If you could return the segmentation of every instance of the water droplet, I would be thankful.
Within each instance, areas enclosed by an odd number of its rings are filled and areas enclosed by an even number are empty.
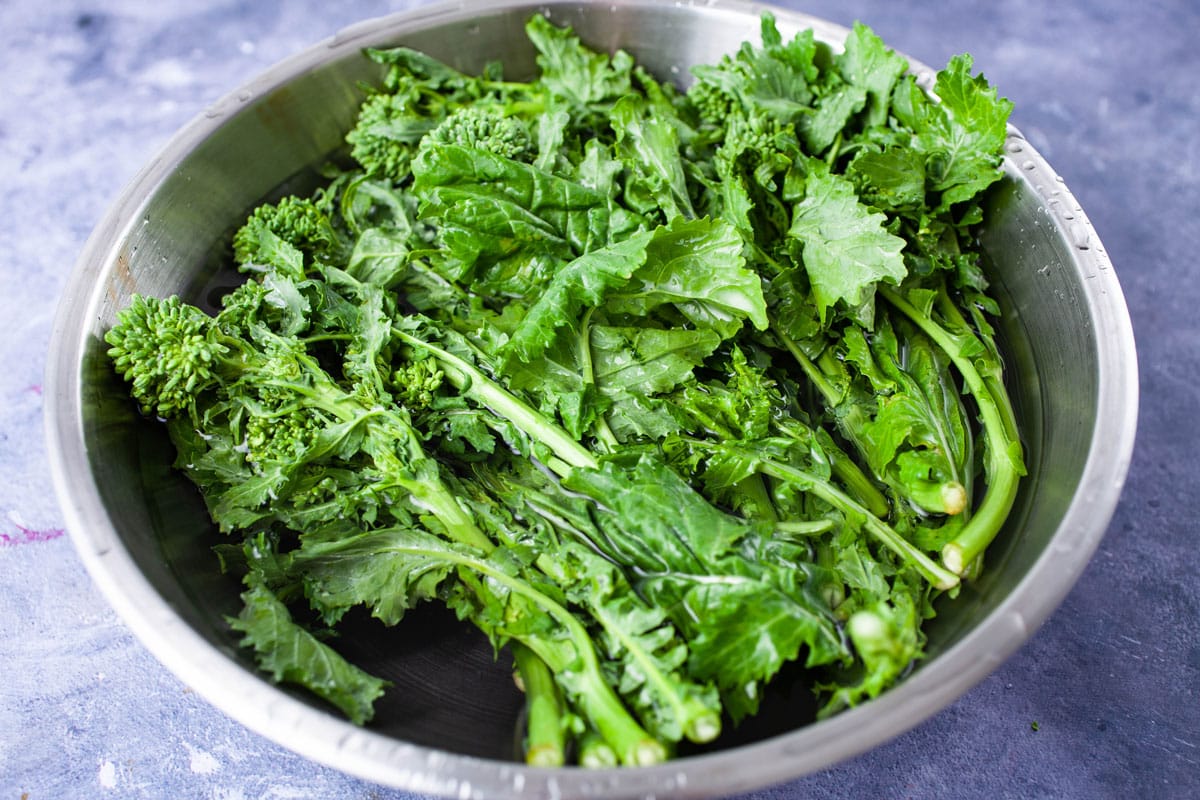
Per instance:
[[[1010,141],[1007,145],[1008,152],[1015,154],[1023,152],[1023,144],[1019,141]]]
[[[1090,249],[1090,233],[1086,226],[1078,222],[1075,222],[1068,226],[1068,234],[1073,244],[1077,249],[1084,250]]]
[[[251,92],[247,90],[243,90],[237,94],[237,101],[244,103],[250,100],[252,96]]]
[[[1021,168],[1028,171],[1034,170],[1036,167],[1036,163],[1032,160],[1026,160],[1021,164]]]

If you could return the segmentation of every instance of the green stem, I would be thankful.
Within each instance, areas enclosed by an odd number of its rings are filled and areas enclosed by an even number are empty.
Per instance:
[[[835,475],[858,500],[865,504],[873,515],[886,518],[890,512],[890,503],[858,465],[844,453],[838,450],[830,454],[831,467]],[[828,407],[835,408],[841,403],[842,395],[828,379],[824,373],[803,351],[793,339],[774,325],[772,331],[800,366],[806,376],[821,395]],[[858,448],[858,443],[852,432],[839,423],[840,432]]]
[[[1003,387],[985,380],[970,357],[966,356],[955,336],[915,307],[900,293],[889,287],[881,285],[878,290],[887,301],[904,314],[945,351],[961,374],[968,389],[975,398],[987,443],[985,468],[988,484],[984,499],[972,517],[954,539],[945,545],[942,552],[943,563],[953,572],[962,575],[998,534],[1015,501],[1020,476],[1024,473],[1019,440],[1016,436],[1015,417]],[[1000,390],[999,399],[993,390]]]
[[[534,766],[551,767],[563,766],[565,758],[565,735],[564,710],[558,686],[546,664],[526,646],[518,641],[510,645],[526,698],[527,728],[525,749],[527,763]]]
[[[738,491],[750,499],[757,513],[753,515],[757,519],[770,521],[778,524],[778,515],[767,488],[762,475],[751,475],[738,482],[737,487]]]
[[[619,765],[616,754],[604,739],[595,730],[588,728],[579,737],[577,743],[579,753],[577,758],[581,767],[592,769],[615,767]]]
[[[413,471],[392,451],[393,442],[399,440],[405,448],[408,464],[413,465],[429,460],[411,430],[398,429],[393,420],[389,418],[378,435],[381,446],[372,448],[368,451],[384,473],[410,494],[412,502],[431,513],[445,528],[452,539],[475,548],[486,554],[495,549],[495,544],[476,524],[473,518],[439,478],[423,477],[417,480],[407,476]]]
[[[587,308],[580,325],[579,344],[579,355],[581,363],[582,380],[585,386],[596,386],[594,376],[593,358],[590,342],[590,320],[595,308]],[[620,445],[603,415],[599,415],[594,423],[594,427],[597,438],[603,447],[610,453],[617,451]]]
[[[676,690],[678,684],[665,674],[647,654],[643,646],[634,640],[619,622],[611,618],[602,604],[596,604],[592,609],[593,615],[609,635],[628,651],[633,662],[637,664],[646,681],[652,688],[657,698],[673,709],[673,715],[681,721],[684,735],[693,742],[702,743],[714,740],[721,730],[720,716],[694,697],[683,695]]]
[[[811,536],[818,535],[830,530],[834,527],[834,521],[830,519],[819,519],[815,520],[779,520],[774,523],[774,529],[779,533],[801,536]]]
[[[759,470],[772,477],[799,485],[842,511],[862,520],[864,528],[873,535],[884,545],[911,564],[935,587],[943,590],[952,588],[960,583],[958,576],[937,564],[888,525],[851,497],[817,476],[787,464],[768,459],[758,459]]]
[[[816,365],[803,351],[795,341],[777,326],[772,324],[771,331],[777,337],[803,370],[806,376],[829,406],[835,406],[841,401],[841,393],[829,382],[824,374]]]
[[[1019,441],[1020,435],[1017,427],[1016,416],[999,370],[984,371],[981,376],[991,395],[997,403],[1000,415],[1008,438],[1012,441]],[[938,295],[938,306],[943,316],[948,318],[956,329],[968,332],[972,328],[962,314],[959,308],[951,299],[944,285]]]
[[[840,130],[836,135],[834,140],[830,147],[825,160],[827,165],[832,169],[841,153],[841,147],[843,135]]]
[[[536,605],[561,625],[568,635],[570,646],[564,650],[562,642],[530,634],[516,637],[540,658],[552,672],[559,674],[573,673],[574,700],[585,716],[616,752],[622,764],[647,765],[663,761],[667,756],[666,749],[635,721],[603,676],[591,638],[581,622],[567,609],[526,582],[508,574],[486,561],[459,552],[431,551],[415,546],[393,548],[418,555],[446,560],[469,569]]]
[[[496,414],[509,420],[535,442],[547,446],[558,458],[574,467],[597,468],[599,463],[595,457],[564,430],[550,422],[541,414],[526,403],[505,390],[465,360],[439,347],[395,328],[393,333],[404,342],[427,351],[438,360],[446,376],[460,392],[492,410]]]

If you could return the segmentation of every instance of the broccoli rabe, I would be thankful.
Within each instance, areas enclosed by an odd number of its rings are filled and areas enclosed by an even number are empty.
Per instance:
[[[116,368],[131,385],[130,392],[144,412],[165,417],[187,412],[196,393],[207,387],[214,377],[214,369],[227,350],[224,345],[212,341],[210,320],[204,312],[174,296],[163,300],[136,294],[119,316],[119,322],[104,337],[111,347],[108,353]]]
[[[539,76],[508,82],[495,64],[473,77],[405,47],[367,52],[381,69],[323,189],[259,206],[233,236],[231,265],[248,274],[212,317],[178,300],[134,296],[106,337],[113,362],[143,413],[165,418],[181,470],[197,484],[220,531],[243,539],[218,551],[246,585],[244,614],[230,621],[270,675],[306,686],[362,722],[385,685],[348,666],[322,637],[355,605],[393,626],[418,602],[439,602],[483,633],[497,652],[510,647],[528,700],[527,757],[533,764],[648,764],[712,739],[755,712],[788,661],[796,663],[824,716],[870,699],[894,684],[925,654],[924,622],[980,569],[983,551],[1002,528],[1024,467],[973,227],[984,215],[979,193],[997,178],[1007,105],[958,58],[936,78],[941,102],[929,100],[875,34],[858,25],[837,54],[820,49],[811,30],[786,40],[765,14],[760,42],[695,71],[687,92],[659,83],[622,51],[607,56],[539,14],[527,24]]]
[[[431,131],[424,141],[430,144],[448,144],[479,149],[508,158],[519,160],[531,160],[534,153],[533,143],[527,126],[520,119],[504,116],[496,109],[478,106],[469,106],[456,111]]]
[[[355,127],[346,136],[347,143],[351,145],[351,155],[367,174],[399,182],[407,177],[412,154],[417,143],[440,123],[440,118],[424,116],[413,111],[411,98],[405,95],[379,92],[369,96],[361,106]]]
[[[313,199],[288,196],[275,203],[259,205],[233,237],[234,258],[244,269],[267,268],[296,271],[297,267],[296,254],[308,259],[329,260],[335,257],[340,243],[339,238],[328,216]]]

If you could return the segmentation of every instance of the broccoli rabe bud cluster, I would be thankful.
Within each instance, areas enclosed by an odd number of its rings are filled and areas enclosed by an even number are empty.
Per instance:
[[[296,459],[311,445],[325,423],[310,409],[298,408],[279,414],[253,415],[246,421],[245,440],[249,462],[256,463]]]
[[[131,393],[144,413],[167,417],[187,409],[196,392],[213,380],[213,365],[225,353],[225,347],[209,339],[210,318],[199,309],[184,303],[176,296],[163,300],[135,295],[129,306],[117,314],[118,323],[104,337],[110,346],[108,353],[118,371],[131,385]]]
[[[426,143],[456,145],[484,150],[508,158],[527,161],[533,154],[533,143],[527,127],[519,119],[504,116],[491,108],[476,106],[469,106],[454,112],[427,136]]]
[[[687,98],[699,115],[702,122],[718,127],[724,127],[734,108],[733,98],[725,91],[713,83],[698,80],[687,89]]]
[[[277,257],[272,237],[285,241],[303,253],[315,258],[327,258],[336,245],[337,238],[329,218],[312,199],[289,196],[274,204],[265,204],[256,208],[247,221],[236,233],[233,240],[234,256],[239,264],[274,264]]]
[[[413,139],[402,134],[404,127],[402,119],[411,115],[409,100],[406,96],[388,93],[375,93],[368,97],[361,107],[356,125],[346,136],[346,141],[351,147],[351,156],[369,176],[400,181],[408,175]]]
[[[780,133],[789,133],[794,137],[791,126],[786,126],[762,113],[748,114],[738,113],[727,119],[725,139],[715,155],[719,159],[725,159],[732,162],[740,158],[748,159],[743,163],[752,166],[768,161],[770,156],[779,152],[777,138]]]
[[[397,400],[408,409],[416,411],[427,408],[432,404],[434,395],[443,384],[445,379],[444,372],[440,369],[436,360],[429,358],[412,362],[393,372],[392,381]]]

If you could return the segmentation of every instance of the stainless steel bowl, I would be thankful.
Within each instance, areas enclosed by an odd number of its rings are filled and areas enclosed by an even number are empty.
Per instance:
[[[360,97],[358,82],[379,80],[377,69],[359,54],[363,46],[413,45],[468,71],[502,58],[510,75],[533,72],[533,57],[522,31],[528,14],[545,9],[597,48],[626,48],[662,77],[686,80],[688,65],[715,60],[757,36],[761,6],[723,0],[693,5],[664,0],[612,0],[602,3],[504,3],[438,5],[357,25],[271,69],[219,102],[180,132],[129,186],[92,235],[61,301],[48,366],[46,418],[55,483],[74,542],[97,584],[148,648],[186,683],[240,723],[306,756],[379,783],[425,792],[459,796],[698,796],[746,790],[817,770],[894,737],[944,707],[998,666],[1060,602],[1094,551],[1112,515],[1131,456],[1137,404],[1136,360],[1131,327],[1117,278],[1086,216],[1053,170],[1015,129],[1007,137],[1006,179],[991,193],[982,241],[1005,313],[1002,330],[1031,468],[1008,526],[989,553],[987,573],[946,606],[930,630],[930,658],[900,685],[872,702],[820,723],[803,724],[802,715],[767,721],[718,749],[650,768],[601,771],[528,769],[513,760],[520,702],[505,671],[474,633],[432,612],[419,614],[387,637],[367,636],[351,656],[398,685],[371,728],[359,729],[298,694],[271,685],[258,675],[222,619],[237,610],[237,584],[218,574],[209,548],[215,536],[195,495],[170,469],[171,453],[156,427],[138,418],[105,359],[102,336],[132,293],[179,293],[201,302],[213,288],[220,245],[254,205],[280,188],[312,185],[315,166],[340,145]],[[840,44],[846,30],[803,14],[776,11],[784,33],[812,26],[821,40]]]

